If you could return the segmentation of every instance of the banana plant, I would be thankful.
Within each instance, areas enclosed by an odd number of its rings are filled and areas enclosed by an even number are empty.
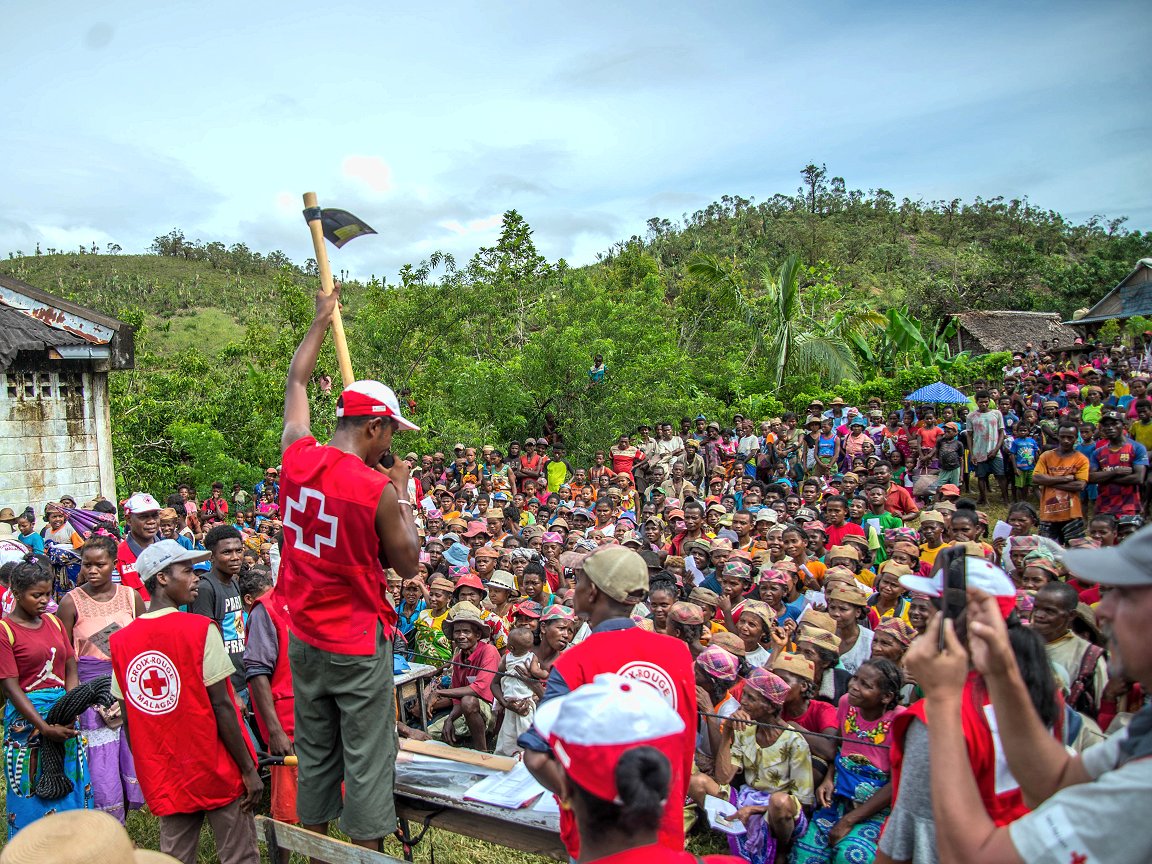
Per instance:
[[[875,344],[870,343],[860,334],[849,334],[849,340],[857,352],[865,362],[885,372],[892,372],[899,368],[906,368],[912,365],[935,366],[943,370],[950,368],[958,358],[968,352],[952,353],[949,342],[956,334],[955,321],[950,321],[943,329],[932,331],[926,336],[917,321],[908,314],[907,307],[899,308],[888,308],[884,316],[884,327],[879,330]]]

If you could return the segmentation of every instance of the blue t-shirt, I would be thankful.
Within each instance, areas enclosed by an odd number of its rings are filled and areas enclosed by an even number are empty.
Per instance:
[[[28,547],[34,553],[40,555],[45,554],[45,546],[43,537],[38,533],[34,532],[30,534],[18,534],[17,538],[19,542]]]
[[[1040,447],[1037,441],[1030,437],[1016,437],[1011,440],[1010,451],[1014,457],[1015,467],[1021,471],[1030,471],[1034,470],[1040,451]]]

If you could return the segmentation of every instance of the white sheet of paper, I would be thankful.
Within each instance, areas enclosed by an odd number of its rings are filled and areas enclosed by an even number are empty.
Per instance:
[[[523,763],[519,763],[510,771],[486,777],[468,789],[464,795],[465,799],[486,803],[509,809],[519,809],[546,791],[534,778]]]
[[[1010,535],[1012,531],[1012,525],[1001,520],[998,520],[993,529],[993,539],[1007,539]]]
[[[559,803],[556,798],[552,793],[546,791],[536,802],[531,809],[536,812],[549,813],[559,813]]]
[[[736,812],[737,808],[729,802],[715,796],[705,795],[704,808],[710,824],[714,828],[723,833],[735,835],[741,835],[746,833],[746,829],[743,823],[735,820],[729,821],[730,817]]]

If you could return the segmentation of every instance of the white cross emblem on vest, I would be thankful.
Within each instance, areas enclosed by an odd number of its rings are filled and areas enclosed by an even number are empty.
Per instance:
[[[298,498],[287,498],[283,526],[292,528],[295,535],[294,548],[320,558],[322,546],[335,547],[338,529],[338,518],[325,512],[325,497],[323,493],[307,487],[300,487]],[[313,519],[310,526],[311,532],[308,536],[294,514],[304,516],[314,509],[309,504],[316,501]]]

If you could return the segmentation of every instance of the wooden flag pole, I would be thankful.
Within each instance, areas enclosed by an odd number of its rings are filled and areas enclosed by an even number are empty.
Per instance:
[[[328,296],[334,289],[334,281],[326,249],[318,198],[316,192],[306,192],[303,196],[306,217],[313,242],[323,293]],[[333,314],[331,330],[344,388],[355,382],[340,309],[338,305]]]

